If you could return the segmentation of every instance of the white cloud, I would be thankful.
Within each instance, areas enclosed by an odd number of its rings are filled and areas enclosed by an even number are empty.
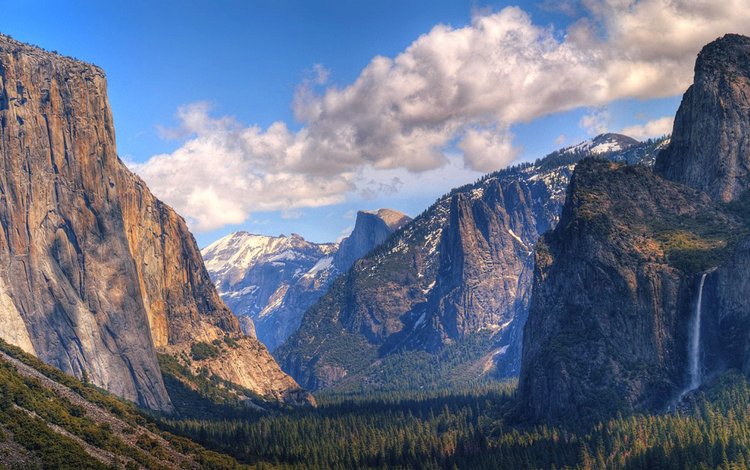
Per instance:
[[[666,116],[658,119],[653,120],[641,125],[634,125],[623,128],[620,133],[630,136],[638,140],[642,140],[669,134],[672,132],[674,117]]]
[[[441,168],[449,162],[444,152],[458,142],[467,168],[486,172],[506,165],[517,155],[509,130],[512,125],[552,113],[580,107],[600,108],[613,100],[629,97],[648,98],[678,95],[690,84],[695,56],[702,45],[727,32],[750,32],[750,0],[583,0],[577,9],[587,13],[564,32],[533,24],[526,12],[513,6],[496,13],[478,13],[469,25],[460,29],[438,24],[394,58],[376,56],[353,83],[344,87],[331,86],[319,91],[330,75],[323,66],[314,66],[312,77],[300,86],[292,106],[303,128],[294,132],[281,122],[264,129],[244,126],[229,117],[212,118],[204,104],[192,105],[179,110],[180,128],[161,132],[167,137],[188,139],[174,153],[155,156],[135,168],[157,194],[186,216],[195,230],[207,230],[246,219],[252,212],[317,206],[338,202],[360,188],[355,177],[365,171],[403,170],[412,175]],[[592,121],[585,126],[595,131],[597,122]]]
[[[554,141],[555,145],[560,146],[566,142],[567,138],[568,137],[564,134],[560,134]]]
[[[464,159],[467,167],[476,170],[487,172],[506,166],[515,159],[520,151],[512,146],[512,136],[507,129],[500,130],[496,129],[476,129],[470,128],[465,133],[463,138],[457,146],[463,151]]]
[[[610,114],[606,108],[599,108],[592,111],[581,118],[579,125],[587,131],[591,135],[598,135],[600,134],[607,133],[610,119]]]

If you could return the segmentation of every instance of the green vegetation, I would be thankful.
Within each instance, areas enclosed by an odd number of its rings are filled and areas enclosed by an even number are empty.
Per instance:
[[[220,349],[217,345],[204,342],[197,342],[191,345],[191,357],[195,360],[203,360],[212,358],[216,357],[221,353]],[[222,343],[218,340],[219,341],[219,345]]]
[[[595,158],[579,168],[574,180],[574,217],[568,219],[568,224],[584,224],[588,233],[608,239],[611,246],[628,245],[627,253],[633,255],[643,254],[649,257],[655,254],[654,248],[660,249],[669,264],[687,273],[698,273],[720,265],[730,257],[736,245],[750,234],[750,195],[745,195],[736,201],[726,204],[716,204],[696,191],[665,181],[643,167],[614,163]]]
[[[108,421],[92,415],[87,408],[76,404],[62,392],[50,388],[39,379],[21,374],[9,361],[0,358],[0,444],[7,441],[26,450],[27,454],[22,456],[23,463],[20,468],[101,469],[110,468],[88,454],[73,436],[88,445],[115,456],[120,468],[127,465],[152,469],[169,468],[177,466],[165,444],[151,437],[146,429],[167,441],[171,447],[206,468],[225,469],[241,468],[233,458],[215,453],[185,439],[159,430],[152,418],[131,404],[123,401],[91,385],[82,383],[17,348],[0,340],[0,350],[81,396],[89,403],[101,407],[126,426],[122,430],[112,425],[119,421]],[[0,452],[0,463],[5,462],[5,458]]]
[[[487,353],[491,332],[485,331],[466,337],[461,341],[445,346],[437,352],[429,352],[422,350],[406,350],[393,352],[385,356],[374,365],[363,370],[360,374],[366,376],[365,381],[355,375],[349,380],[345,379],[328,390],[339,393],[357,394],[388,391],[399,392],[414,390],[428,390],[461,389],[471,385],[482,386],[491,380],[482,369],[483,361],[481,360]]]
[[[735,245],[750,233],[748,221],[736,221],[730,210],[725,212],[717,210],[713,212],[703,212],[692,216],[686,215],[664,214],[657,220],[650,221],[654,237],[661,245],[670,264],[686,272],[693,273],[702,272],[722,264],[730,255]],[[741,210],[746,207],[739,202],[732,205],[737,210]]]
[[[250,418],[241,416],[228,420],[163,420],[162,425],[174,432],[187,435],[214,449],[232,454],[242,461],[263,469],[272,464],[282,468],[339,469],[362,468],[518,468],[620,469],[683,468],[747,468],[750,463],[750,388],[745,377],[738,373],[728,373],[707,390],[697,394],[681,412],[651,416],[641,415],[611,419],[589,426],[558,426],[534,425],[520,421],[514,407],[513,384],[498,384],[453,392],[371,394],[367,395],[324,395],[319,397],[320,408]]]

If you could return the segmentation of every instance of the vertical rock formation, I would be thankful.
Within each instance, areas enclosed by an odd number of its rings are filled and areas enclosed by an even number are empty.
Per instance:
[[[0,336],[59,368],[150,408],[169,410],[171,406],[157,362],[156,348],[175,353],[189,348],[193,342],[241,336],[239,324],[216,294],[194,241],[181,218],[154,197],[117,157],[113,123],[107,98],[105,75],[98,67],[36,49],[0,35],[0,301],[4,323]],[[280,371],[265,349],[248,347],[242,361],[259,361],[270,376]],[[249,388],[261,395],[276,395],[289,388],[290,383],[256,378]]]
[[[704,47],[695,64],[695,82],[685,94],[675,121],[671,144],[657,156],[654,175],[644,168],[619,168],[602,161],[589,161],[577,167],[559,226],[539,243],[531,309],[525,331],[520,387],[523,404],[531,418],[602,417],[621,412],[662,409],[690,385],[691,378],[709,376],[731,366],[749,372],[750,303],[747,296],[750,274],[747,268],[750,203],[746,190],[750,185],[750,38],[729,34]],[[697,337],[702,366],[700,371],[690,370],[689,349],[690,330],[700,297],[702,326]]]
[[[703,194],[680,185],[663,180],[644,167],[619,166],[602,160],[586,160],[577,166],[560,222],[554,230],[543,237],[537,247],[533,293],[528,320],[525,327],[519,391],[527,411],[535,419],[594,419],[623,411],[651,411],[661,408],[687,384],[688,338],[700,274],[723,256],[732,232],[741,225]]]
[[[3,291],[0,295],[8,322],[3,325],[1,336],[65,371],[82,378],[85,373],[92,382],[119,395],[153,408],[169,409],[171,405],[161,377],[139,284],[136,264],[130,253],[121,197],[129,189],[119,186],[118,176],[123,168],[115,153],[114,128],[106,94],[106,81],[102,69],[26,46],[0,36],[0,275]]]
[[[726,202],[736,199],[750,186],[750,95],[750,38],[732,33],[703,47],[696,61],[694,82],[684,95],[676,116],[670,146],[658,156],[655,169],[663,177],[692,187],[707,193],[716,200]]]
[[[410,221],[411,218],[400,212],[389,209],[380,209],[374,212],[364,211],[358,211],[354,228],[350,236],[341,241],[340,245],[333,258],[334,265],[340,273],[346,272],[357,260],[382,243],[394,232]]]

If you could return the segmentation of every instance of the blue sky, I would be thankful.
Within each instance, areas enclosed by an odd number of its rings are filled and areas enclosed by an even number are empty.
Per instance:
[[[234,229],[271,234],[296,232],[314,241],[334,241],[352,227],[355,210],[391,207],[415,216],[438,196],[493,169],[542,156],[560,146],[574,144],[602,130],[629,129],[643,138],[667,128],[691,75],[692,62],[701,45],[726,32],[747,32],[746,0],[734,0],[718,6],[714,2],[614,1],[514,2],[518,8],[506,9],[507,2],[447,1],[214,1],[210,2],[114,1],[4,2],[0,33],[100,65],[106,70],[120,154],[157,194],[187,218],[201,247]],[[644,41],[642,32],[653,30],[653,41]]]

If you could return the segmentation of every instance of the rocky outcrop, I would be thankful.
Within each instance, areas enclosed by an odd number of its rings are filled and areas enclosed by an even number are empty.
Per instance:
[[[0,144],[2,151],[0,178],[2,193],[0,201],[0,273],[3,289],[2,298],[11,328],[3,328],[1,336],[65,371],[82,378],[85,373],[92,382],[119,395],[153,408],[169,409],[171,405],[162,382],[138,280],[137,268],[126,236],[121,195],[127,190],[117,184],[122,165],[116,157],[112,116],[107,102],[105,77],[101,69],[17,43],[6,37],[0,37]]]
[[[199,251],[183,220],[168,207],[153,197],[144,184],[117,158],[111,112],[107,100],[105,74],[97,67],[37,49],[0,35],[0,255],[0,295],[5,323],[0,335],[59,368],[145,406],[165,410],[171,409],[156,357],[156,346],[166,351],[197,341],[241,336],[239,324],[219,298],[202,263]],[[273,363],[265,350],[242,360]],[[274,383],[266,388],[288,386]]]
[[[154,343],[157,349],[186,342],[205,341],[209,342],[227,335],[238,336],[242,335],[238,320],[220,299],[204,265],[197,244],[182,218],[168,206],[153,196],[143,181],[131,172],[123,165],[119,165],[115,180],[123,190],[120,198],[125,229],[132,257],[135,261],[139,284],[147,314]]]
[[[660,154],[655,167],[657,172],[666,178],[706,192],[717,201],[727,202],[738,198],[750,185],[750,81],[750,37],[730,34],[705,46],[698,56],[695,67],[694,83],[685,93],[676,116],[670,146]]]
[[[331,243],[318,244],[309,242],[297,234],[275,237],[238,232],[229,235],[211,244],[202,251],[207,267],[223,299],[245,325],[245,332],[253,324],[258,337],[272,352],[299,328],[303,313],[321,297],[334,279],[350,268],[352,263],[384,241],[396,230],[411,219],[400,212],[388,209],[381,209],[375,212],[359,212],[353,233],[339,244]]]
[[[569,417],[599,418],[621,412],[660,410],[711,376],[731,367],[749,373],[750,303],[747,299],[750,216],[750,182],[748,145],[750,141],[750,38],[729,34],[704,47],[696,61],[695,82],[682,98],[670,145],[656,157],[655,175],[643,168],[614,167],[604,161],[590,161],[577,166],[560,224],[537,248],[533,298],[525,331],[520,389],[521,401],[531,419],[557,419]]]
[[[539,236],[556,224],[565,196],[565,189],[576,162],[596,149],[611,159],[634,160],[650,155],[658,144],[630,145],[626,139],[603,136],[590,142],[556,152],[534,163],[508,169],[487,176],[478,182],[452,191],[391,237],[380,247],[358,261],[348,273],[337,280],[316,305],[306,312],[299,329],[275,354],[284,369],[307,388],[412,387],[456,384],[490,374],[505,377],[517,375],[520,365],[522,329],[528,309],[533,268],[533,250]]]
[[[662,408],[684,388],[687,368],[687,336],[700,274],[725,258],[733,233],[742,226],[702,193],[662,179],[643,166],[621,166],[602,160],[586,160],[576,167],[560,222],[554,230],[543,237],[537,247],[533,293],[528,320],[524,331],[523,352],[519,391],[529,416],[537,419],[596,418],[617,412],[650,411]]]
[[[340,245],[333,258],[334,266],[342,273],[347,271],[357,260],[382,243],[394,232],[410,221],[411,218],[400,212],[389,209],[381,209],[372,212],[366,211],[358,211],[354,229],[348,237],[341,241]]]

